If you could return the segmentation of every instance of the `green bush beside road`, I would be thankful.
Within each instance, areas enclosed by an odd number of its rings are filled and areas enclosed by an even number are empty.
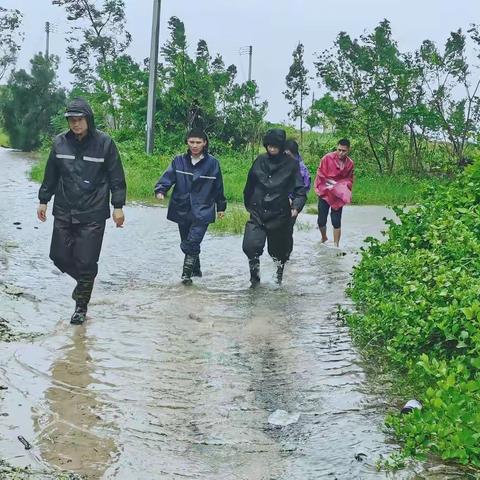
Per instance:
[[[451,184],[429,188],[421,205],[406,211],[396,209],[401,223],[388,222],[387,240],[383,242],[375,239],[368,239],[369,247],[363,252],[361,262],[355,267],[349,292],[356,305],[356,312],[347,317],[354,336],[372,355],[385,357],[398,374],[399,381],[410,385],[409,390],[423,403],[424,408],[407,415],[392,415],[388,420],[388,424],[401,440],[406,454],[413,455],[432,453],[445,459],[480,468],[480,162],[478,161]]]

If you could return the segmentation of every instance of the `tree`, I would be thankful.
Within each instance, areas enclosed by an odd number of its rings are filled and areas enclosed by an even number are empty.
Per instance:
[[[210,137],[215,137],[236,148],[242,148],[255,143],[266,113],[267,102],[258,103],[258,89],[255,82],[247,82],[240,85],[234,82],[238,69],[233,65],[226,67],[222,58],[219,54],[212,57],[204,40],[198,41],[194,60],[189,56],[187,50],[187,39],[183,22],[176,17],[171,17],[168,23],[169,38],[161,50],[165,60],[160,69],[159,107],[157,111],[157,123],[167,131],[179,131],[183,133],[194,125],[210,133]]]
[[[404,140],[406,118],[402,115],[411,95],[412,84],[418,72],[407,64],[403,55],[399,52],[397,43],[393,40],[389,21],[383,20],[372,33],[363,35],[358,39],[352,40],[346,32],[340,32],[333,48],[320,54],[316,63],[317,75],[323,83],[335,96],[334,101],[341,103],[332,110],[332,105],[326,104],[331,113],[336,109],[341,113],[342,131],[366,138],[380,172],[393,172],[398,152]],[[348,117],[343,107],[348,106]]]
[[[58,58],[53,56],[47,59],[40,53],[35,55],[31,61],[31,74],[22,69],[12,73],[8,82],[6,91],[1,103],[1,108],[4,119],[4,127],[8,134],[13,147],[28,151],[37,148],[40,144],[42,134],[52,133],[51,119],[65,103],[65,92],[57,84],[56,72],[58,65]]]
[[[303,120],[308,110],[304,108],[304,99],[309,93],[310,89],[308,85],[308,71],[305,66],[303,58],[304,52],[304,48],[303,44],[299,43],[293,52],[293,62],[286,77],[286,82],[287,88],[283,93],[288,102],[292,106],[292,110],[289,112],[289,116],[294,120],[299,119],[300,123],[300,133],[301,143],[303,140]]]
[[[237,149],[249,146],[252,150],[252,154],[256,149],[263,127],[268,105],[266,101],[258,102],[258,88],[255,81],[249,81],[239,85],[232,82],[229,87],[222,93],[223,106],[217,126],[220,138]]]
[[[108,126],[108,114],[109,110],[104,108],[108,103],[108,95],[103,87],[105,83],[109,83],[115,93],[116,109],[116,128],[130,134],[140,132],[144,130],[147,106],[149,72],[147,68],[138,64],[129,55],[123,54],[110,61],[100,69],[99,78],[95,85],[93,93],[87,96],[96,114],[96,119],[102,129]]]
[[[18,10],[9,10],[0,6],[0,80],[2,79],[8,69],[15,64],[20,47],[20,44],[24,36],[19,30],[22,20],[22,13]]]
[[[99,75],[101,70],[105,70],[119,56],[125,51],[131,41],[131,36],[125,28],[126,21],[124,0],[102,0],[102,2],[94,0],[53,0],[52,4],[64,7],[69,21],[74,22],[74,25],[69,32],[67,51],[67,55],[72,63],[70,71],[75,77],[75,87],[85,92],[91,92],[96,82],[103,82]],[[104,79],[104,88],[108,94],[108,101],[114,129],[117,125],[115,101],[116,93],[109,79]],[[101,6],[96,5],[101,2]]]
[[[445,44],[444,51],[440,52],[432,41],[425,40],[417,53],[417,58],[423,62],[423,78],[427,86],[429,94],[429,100],[428,104],[436,118],[433,127],[437,127],[444,139],[444,144],[449,150],[452,156],[458,161],[462,160],[469,142],[474,140],[479,131],[480,111],[480,77],[474,76],[472,70],[468,64],[465,53],[467,37],[460,29],[451,33]],[[478,26],[474,26],[470,29],[471,39],[480,47],[480,37]],[[463,94],[458,90],[462,86]]]
[[[161,50],[166,63],[162,66],[164,94],[160,100],[161,104],[159,114],[162,118],[162,124],[168,128],[174,128],[181,125],[185,131],[194,126],[206,129],[213,124],[216,111],[213,85],[209,73],[209,56],[207,44],[201,39],[198,44],[196,61],[189,57],[187,50],[187,44],[184,23],[176,17],[171,17],[168,23],[170,37]]]

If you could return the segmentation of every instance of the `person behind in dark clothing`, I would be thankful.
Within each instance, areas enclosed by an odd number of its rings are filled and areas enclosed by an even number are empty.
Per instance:
[[[277,264],[277,282],[282,283],[284,267],[290,256],[293,246],[293,220],[302,209],[306,201],[306,189],[299,170],[299,165],[297,161],[285,153],[286,132],[281,129],[270,129],[264,136],[263,143],[267,153],[259,155],[250,169],[244,191],[244,205],[251,216],[245,227],[243,242],[243,250],[249,260],[250,281],[253,288],[260,282],[260,260],[266,240],[268,244],[268,252]]]
[[[175,157],[155,186],[154,191],[157,199],[163,200],[170,188],[174,186],[173,192],[168,207],[167,218],[178,224],[181,241],[180,248],[185,255],[182,273],[182,282],[187,285],[192,283],[192,276],[202,277],[199,255],[201,243],[206,233],[209,224],[215,222],[215,208],[220,219],[224,217],[227,204],[224,194],[223,180],[220,165],[217,159],[208,153],[208,138],[203,130],[193,129],[188,134],[186,140],[188,147],[187,153]]]
[[[305,164],[302,157],[299,152],[299,145],[295,140],[291,139],[287,139],[285,145],[285,152],[297,161],[299,165],[300,173],[304,183],[306,189],[306,193],[308,193],[311,187],[311,177],[308,168]]]
[[[285,153],[289,155],[297,161],[299,166],[300,174],[304,183],[306,191],[307,195],[311,187],[311,178],[310,173],[301,156],[299,152],[299,145],[295,140],[291,139],[287,139],[285,145]],[[288,194],[291,202],[294,194],[293,193]],[[294,225],[298,217],[298,216],[292,218]]]
[[[77,98],[67,107],[65,115],[70,129],[55,138],[46,166],[43,180],[38,195],[40,204],[37,209],[37,216],[40,221],[45,222],[48,201],[54,196],[53,214],[54,222],[50,251],[50,257],[58,268],[76,280],[77,284],[71,295],[77,305],[71,319],[71,324],[81,324],[86,320],[87,307],[91,297],[94,281],[98,271],[98,261],[102,244],[106,219],[110,217],[110,199],[113,206],[113,219],[117,227],[122,227],[124,220],[123,208],[126,198],[126,186],[124,173],[118,150],[111,137],[95,128],[93,111],[84,99]]]

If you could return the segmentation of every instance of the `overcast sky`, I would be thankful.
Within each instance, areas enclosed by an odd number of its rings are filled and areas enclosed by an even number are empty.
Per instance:
[[[370,32],[384,17],[390,20],[394,37],[403,51],[415,49],[427,38],[443,45],[450,32],[459,28],[466,29],[472,23],[480,23],[480,1],[476,0],[341,0],[334,1],[316,0],[163,0],[161,7],[160,44],[164,43],[168,36],[167,21],[174,14],[184,22],[190,48],[193,52],[199,39],[206,40],[211,54],[221,53],[227,66],[233,62],[238,68],[238,81],[246,81],[248,74],[248,56],[239,56],[239,48],[249,45],[253,45],[253,60],[252,77],[258,82],[261,98],[269,101],[268,119],[275,121],[286,121],[289,107],[281,93],[285,88],[285,78],[292,60],[292,52],[299,41],[305,45],[305,63],[313,76],[315,53],[331,47],[339,31],[345,31],[355,38],[365,31]],[[61,57],[59,73],[62,84],[68,86],[70,79],[65,51],[64,33],[67,29],[65,11],[60,7],[51,5],[51,0],[0,0],[0,5],[7,8],[18,8],[24,15],[23,28],[25,32],[25,39],[17,68],[28,68],[30,59],[36,52],[45,50],[45,22],[49,21],[56,25],[56,32],[51,35],[50,52]],[[153,0],[125,0],[128,32],[134,37],[129,52],[138,62],[149,55],[152,10]]]

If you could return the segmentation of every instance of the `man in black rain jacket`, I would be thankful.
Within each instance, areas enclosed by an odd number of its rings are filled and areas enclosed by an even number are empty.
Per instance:
[[[38,196],[40,203],[37,210],[37,216],[42,222],[46,221],[47,204],[54,195],[53,215],[54,222],[50,253],[50,257],[58,268],[69,275],[78,282],[71,296],[77,304],[71,319],[71,324],[82,324],[86,318],[87,307],[91,297],[94,281],[98,271],[98,263],[104,232],[106,219],[110,217],[110,199],[114,209],[112,217],[117,227],[122,227],[124,220],[123,208],[126,198],[126,186],[124,173],[117,147],[111,137],[95,128],[93,111],[85,100],[78,98],[70,103],[65,113],[70,129],[55,138],[47,163],[42,184]]]
[[[249,172],[244,190],[244,203],[247,210],[250,214],[250,218],[245,227],[243,242],[243,250],[249,260],[251,286],[258,284],[260,280],[260,263],[259,258],[262,254],[266,240],[269,254],[277,262],[277,282],[281,283],[283,276],[284,265],[288,260],[293,247],[293,219],[301,211],[306,201],[306,189],[300,174],[298,162],[284,152],[286,137],[285,131],[281,129],[270,129],[264,137],[263,142],[267,152],[257,157]],[[292,193],[291,202],[288,196]]]

